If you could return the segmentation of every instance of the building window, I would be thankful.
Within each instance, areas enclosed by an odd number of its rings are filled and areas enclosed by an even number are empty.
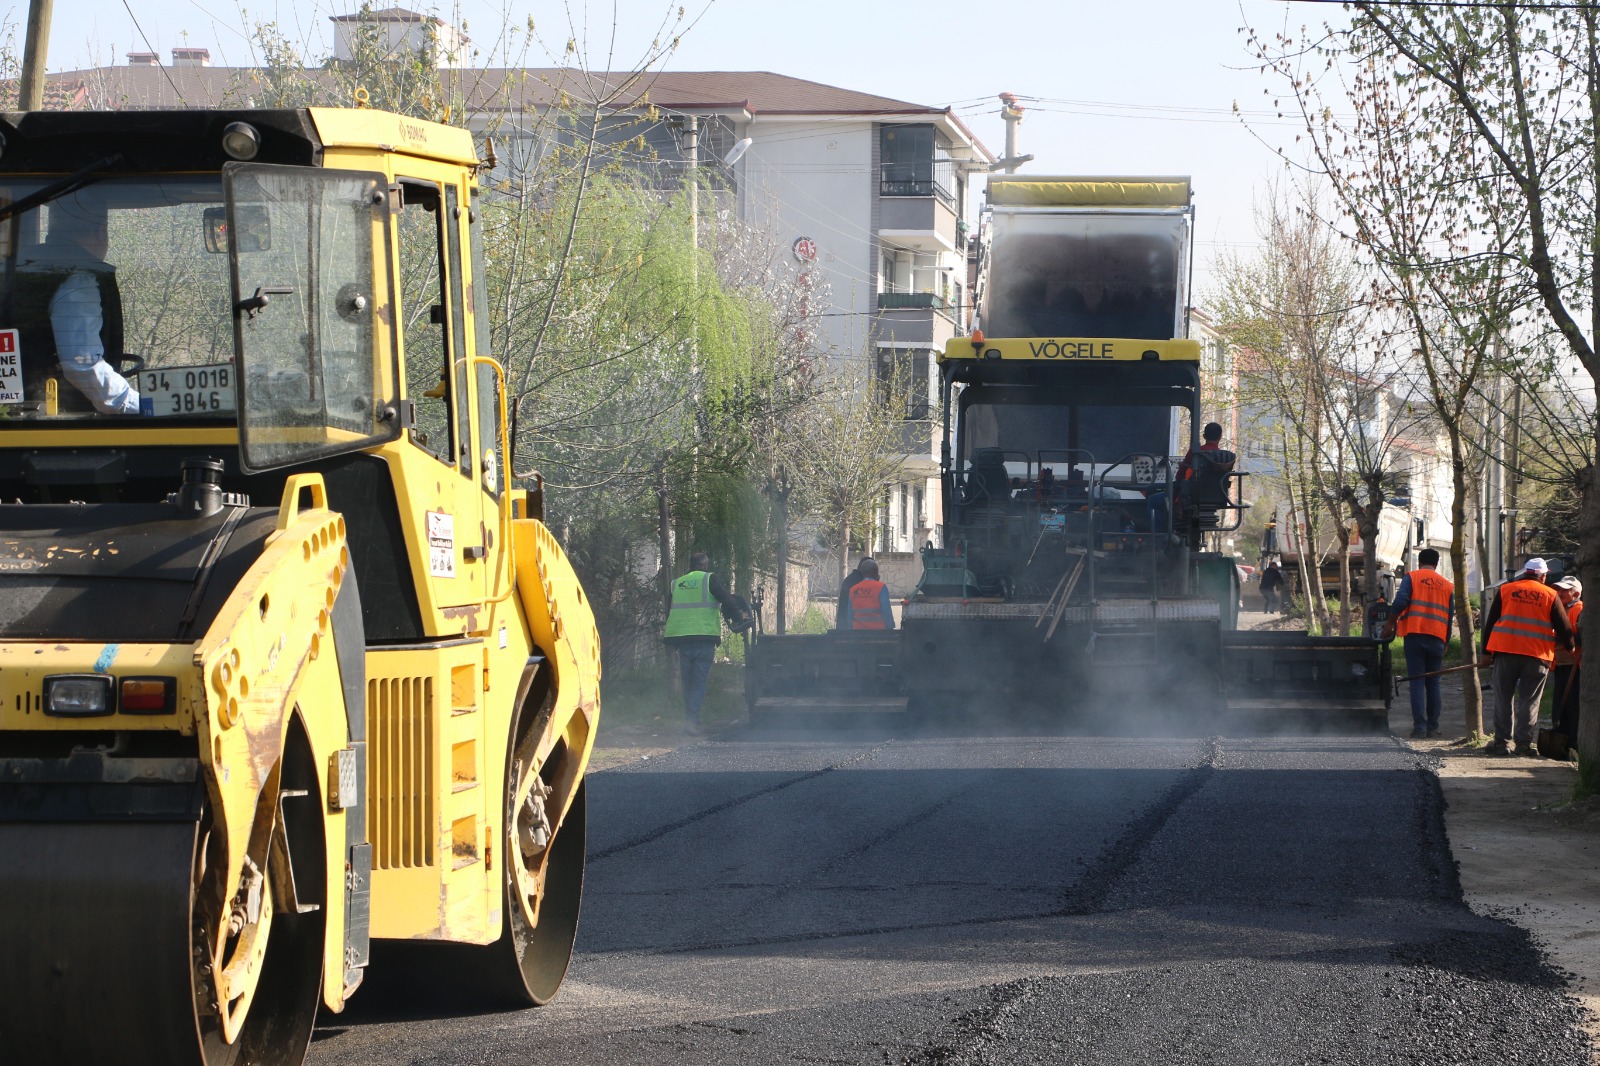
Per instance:
[[[937,196],[954,206],[954,165],[948,154],[948,146],[940,143],[933,124],[885,124],[880,127],[881,196]]]

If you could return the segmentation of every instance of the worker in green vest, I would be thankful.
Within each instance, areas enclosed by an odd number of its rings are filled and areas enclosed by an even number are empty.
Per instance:
[[[694,552],[689,559],[690,571],[672,582],[663,641],[677,654],[688,732],[701,733],[700,712],[706,696],[707,684],[716,649],[722,638],[722,604],[734,610],[730,594],[721,580],[710,572],[710,558],[705,552]]]

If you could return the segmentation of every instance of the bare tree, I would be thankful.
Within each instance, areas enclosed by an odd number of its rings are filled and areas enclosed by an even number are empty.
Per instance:
[[[1251,36],[1258,58],[1287,84],[1305,121],[1317,165],[1331,178],[1358,240],[1373,251],[1410,331],[1434,411],[1450,436],[1455,486],[1451,561],[1465,574],[1466,451],[1476,445],[1462,436],[1472,410],[1495,406],[1482,387],[1486,369],[1511,377],[1541,416],[1546,477],[1569,482],[1582,496],[1580,567],[1592,580],[1600,569],[1600,487],[1594,475],[1600,444],[1593,421],[1597,361],[1592,339],[1600,322],[1596,269],[1600,174],[1593,146],[1600,113],[1600,28],[1594,8],[1506,3],[1491,8],[1357,3],[1348,29]],[[1558,338],[1564,355],[1586,371],[1589,394],[1581,404],[1549,386],[1565,380],[1538,342],[1546,334]],[[1579,745],[1592,777],[1600,770],[1600,688],[1594,688]],[[1468,726],[1476,732],[1482,724],[1475,686],[1467,684]],[[1341,123],[1326,98],[1338,94],[1356,109],[1353,121]],[[1470,427],[1478,446],[1497,444],[1486,431],[1499,420]],[[1567,446],[1574,421],[1587,434],[1580,451]],[[1458,615],[1466,642],[1472,639],[1471,617],[1463,606]]]
[[[1302,510],[1313,495],[1332,520],[1340,571],[1339,632],[1347,634],[1351,629],[1351,535],[1346,518],[1355,518],[1363,548],[1363,584],[1367,600],[1375,599],[1377,543],[1381,511],[1391,493],[1395,443],[1407,422],[1403,398],[1395,394],[1406,385],[1394,362],[1374,340],[1372,319],[1364,295],[1364,276],[1341,240],[1320,218],[1320,202],[1314,190],[1298,206],[1276,188],[1257,213],[1264,247],[1256,256],[1224,258],[1217,304],[1224,332],[1235,346],[1246,351],[1246,391],[1268,407],[1286,434],[1282,454],[1287,478],[1299,479]],[[1324,625],[1328,621],[1318,579],[1305,588]],[[1302,558],[1314,546],[1301,542]]]
[[[835,536],[839,554],[839,577],[841,581],[849,567],[848,560],[852,538],[871,544],[873,518],[886,484],[893,480],[907,456],[901,442],[904,405],[901,399],[878,385],[865,371],[841,371],[830,377],[816,399],[797,417],[791,429],[790,460],[803,509],[821,520]]]

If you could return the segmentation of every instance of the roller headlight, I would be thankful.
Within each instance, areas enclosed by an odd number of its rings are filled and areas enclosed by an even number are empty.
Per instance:
[[[67,717],[89,717],[110,715],[115,712],[113,681],[108,675],[53,675],[45,678],[43,692],[43,711],[49,715]]]

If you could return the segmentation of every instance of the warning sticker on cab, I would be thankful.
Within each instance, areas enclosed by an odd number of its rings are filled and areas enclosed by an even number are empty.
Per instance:
[[[0,330],[0,404],[21,404],[24,400],[22,372],[20,358],[19,331],[15,328]]]
[[[428,511],[426,515],[426,527],[429,549],[429,571],[431,576],[449,578],[455,577],[453,517],[450,513]]]

